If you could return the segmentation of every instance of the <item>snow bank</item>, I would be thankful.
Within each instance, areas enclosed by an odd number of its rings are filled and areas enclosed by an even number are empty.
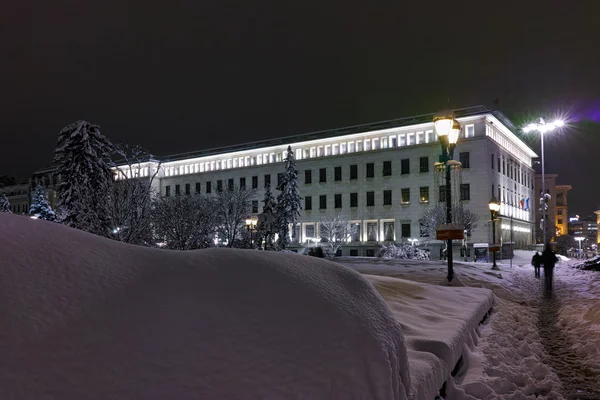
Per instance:
[[[407,345],[413,398],[417,400],[430,400],[435,398],[443,384],[451,378],[451,372],[463,355],[467,358],[469,352],[477,342],[477,332],[479,324],[494,304],[494,296],[490,290],[477,288],[456,288],[437,286],[400,279],[381,276],[366,275],[383,297],[402,326]]]
[[[31,399],[220,399],[339,398],[406,399],[410,384],[406,350],[401,328],[385,303],[369,282],[354,271],[318,258],[259,251],[218,249],[181,252],[134,247],[48,222],[2,213],[0,222],[0,398]]]

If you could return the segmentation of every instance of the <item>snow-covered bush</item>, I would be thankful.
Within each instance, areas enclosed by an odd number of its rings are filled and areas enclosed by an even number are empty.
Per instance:
[[[377,257],[384,258],[407,259],[429,260],[429,253],[415,246],[410,244],[406,241],[402,241],[404,242],[387,245],[382,245],[377,253]]]

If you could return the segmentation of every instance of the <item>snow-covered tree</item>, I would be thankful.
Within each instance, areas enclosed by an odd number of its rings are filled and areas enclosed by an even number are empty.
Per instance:
[[[298,172],[294,155],[292,148],[288,145],[287,154],[285,160],[285,170],[278,188],[280,192],[277,199],[277,210],[278,240],[278,245],[280,249],[285,249],[289,241],[289,225],[292,224],[292,234],[296,235],[296,223],[302,209],[302,198],[300,194],[298,182]]]
[[[401,242],[388,245],[382,245],[377,253],[377,257],[383,258],[406,259],[414,259],[427,260],[429,259],[429,255],[426,251],[415,246],[410,244],[404,237]]]
[[[53,221],[56,219],[56,215],[50,204],[48,200],[46,191],[42,185],[38,183],[34,191],[30,208],[29,213],[30,216],[34,216],[40,219],[51,221]]]
[[[422,217],[419,221],[421,230],[421,237],[428,241],[436,239],[436,230],[439,225],[446,224],[446,208],[445,204],[438,204],[429,207],[425,210]],[[464,208],[463,204],[460,204],[452,208],[453,221],[458,224],[464,226],[467,236],[471,235],[474,229],[478,226],[479,216],[468,209]]]
[[[165,248],[180,250],[187,250],[210,247],[213,243],[218,223],[217,216],[217,207],[215,198],[201,195],[175,196],[170,197],[159,195],[153,199],[152,220],[156,240],[165,242]]]
[[[251,214],[252,199],[256,196],[254,190],[250,190],[237,186],[232,187],[217,193],[217,214],[219,218],[219,237],[227,242],[227,247],[233,247],[245,223],[245,219]]]
[[[11,213],[9,200],[8,199],[4,193],[0,194],[0,212]]]
[[[118,143],[115,147],[115,156],[117,160],[113,165],[116,178],[113,182],[108,214],[112,230],[112,237],[117,240],[134,244],[147,244],[151,242],[152,233],[151,226],[151,208],[153,192],[153,182],[160,169],[160,162],[148,167],[150,169],[147,176],[141,176],[140,171],[151,160],[151,155],[140,146],[130,146]]]
[[[332,256],[336,254],[338,250],[351,240],[352,235],[356,232],[356,227],[351,225],[349,221],[342,218],[339,215],[333,218],[323,217],[320,222],[319,229],[321,240],[328,254]]]
[[[275,233],[277,233],[276,220],[276,210],[277,204],[271,190],[270,184],[268,185],[265,192],[264,197],[262,201],[263,205],[263,211],[259,216],[257,228],[257,242],[262,243],[264,239],[265,246],[265,250],[274,249],[274,241]]]
[[[107,138],[101,134],[98,126],[85,121],[78,121],[63,128],[59,135],[54,161],[57,166],[56,174],[62,178],[58,188],[58,206],[63,216],[62,222],[69,226],[104,236],[110,235],[110,224],[108,216],[108,207],[113,176],[110,167],[110,156],[113,150],[113,146]]]

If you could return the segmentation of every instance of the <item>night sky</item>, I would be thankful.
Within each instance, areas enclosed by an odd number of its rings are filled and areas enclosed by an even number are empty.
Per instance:
[[[141,144],[158,156],[437,111],[480,104],[492,107],[494,99],[499,99],[499,108],[518,124],[529,122],[529,118],[569,113],[570,128],[546,140],[547,173],[559,173],[558,182],[573,185],[569,198],[570,214],[587,215],[600,208],[600,186],[596,167],[600,146],[600,2],[594,1],[571,3],[562,1],[446,2],[418,2],[310,1],[173,0],[160,2],[109,0],[90,2],[58,0],[5,1],[0,14],[0,117],[0,173],[26,179],[34,170],[51,162],[59,129],[80,118],[96,123],[110,140]],[[539,153],[539,140],[529,139],[535,151]]]

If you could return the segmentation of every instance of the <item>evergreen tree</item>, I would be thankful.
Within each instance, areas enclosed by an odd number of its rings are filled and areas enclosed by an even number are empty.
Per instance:
[[[29,215],[39,217],[37,218],[50,221],[54,221],[56,217],[55,212],[53,211],[47,198],[46,191],[42,185],[38,184],[35,189],[32,198],[32,203],[29,211]]]
[[[296,222],[300,214],[302,198],[299,193],[298,176],[298,172],[293,152],[291,146],[288,146],[287,153],[285,160],[285,170],[279,186],[280,194],[278,195],[277,210],[278,232],[279,236],[278,240],[278,244],[281,249],[285,249],[289,241],[289,226],[291,223],[294,239],[296,231]]]
[[[59,200],[58,205],[61,210],[62,222],[69,226],[104,236],[109,234],[110,228],[107,216],[107,211],[112,183],[112,173],[110,167],[110,155],[113,150],[113,146],[107,138],[101,134],[98,126],[85,121],[78,121],[63,128],[59,135],[54,161],[57,166],[57,175],[61,177],[58,189]]]
[[[263,213],[260,215],[257,233],[257,242],[261,243],[264,238],[265,244],[265,250],[274,248],[274,236],[277,231],[276,224],[276,214],[277,204],[273,195],[270,185],[268,185],[265,192],[263,200]]]
[[[11,213],[10,208],[10,204],[8,199],[5,194],[0,194],[0,212],[9,213]]]

